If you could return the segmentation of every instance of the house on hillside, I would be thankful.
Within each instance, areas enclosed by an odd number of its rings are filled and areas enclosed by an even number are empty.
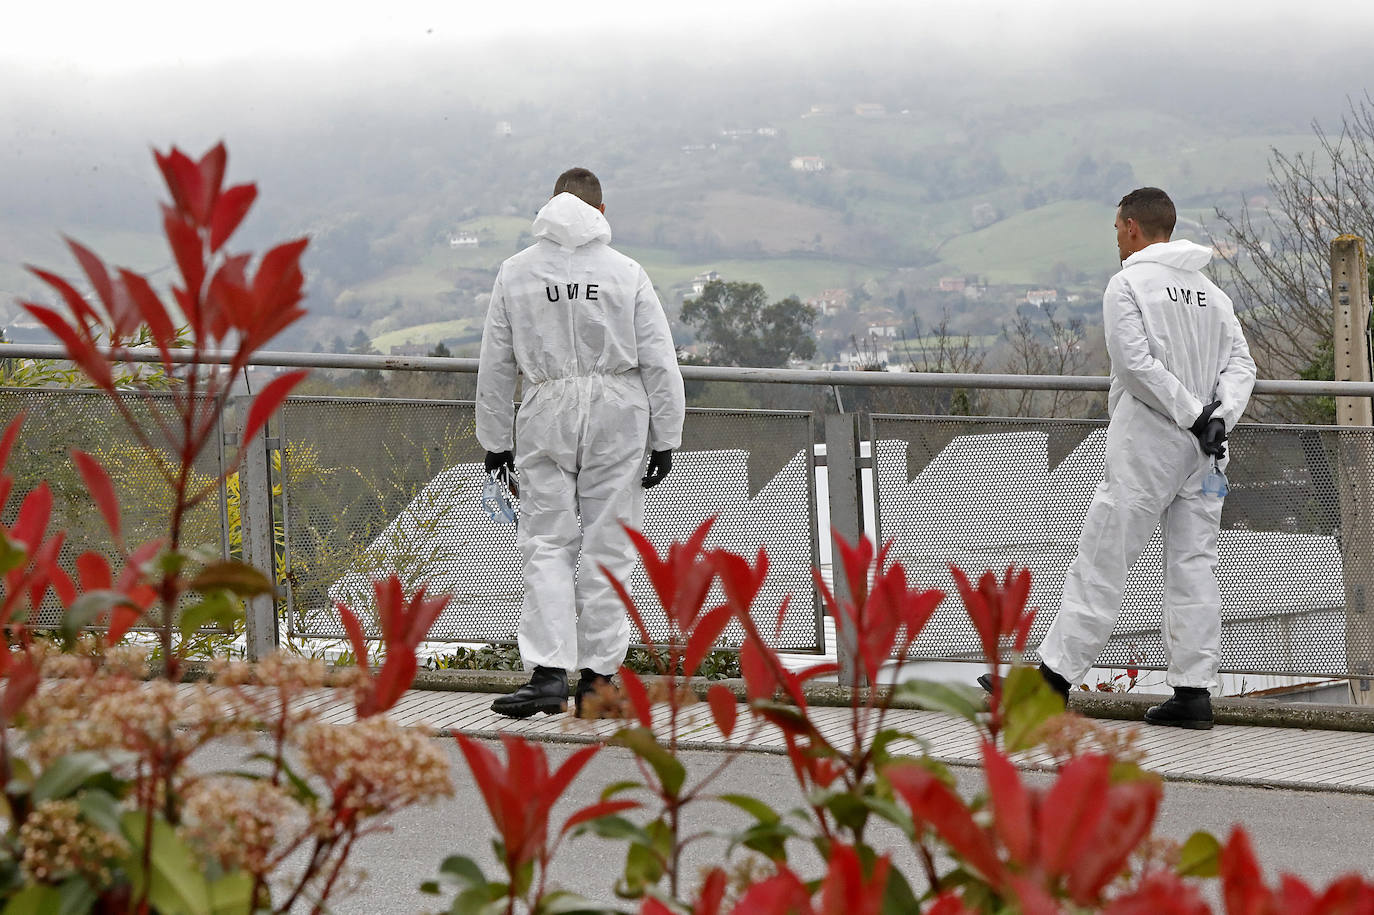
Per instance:
[[[864,118],[881,118],[886,117],[887,113],[885,106],[877,103],[859,103],[854,106],[853,111],[856,116]]]
[[[817,296],[807,300],[806,304],[818,310],[822,316],[827,316],[848,309],[850,304],[850,297],[847,289],[827,289]]]
[[[813,173],[823,171],[826,167],[825,160],[819,156],[806,155],[793,157],[790,161],[790,167],[794,170]]]
[[[1054,303],[1058,301],[1058,290],[1052,289],[1034,289],[1028,290],[1025,297],[1025,301],[1029,304],[1039,307],[1047,303]]]
[[[704,290],[707,284],[724,280],[718,272],[712,270],[697,275],[693,277],[691,287],[693,294],[700,295]]]
[[[967,284],[964,277],[951,277],[941,277],[938,281],[938,287],[941,292],[951,292],[962,293],[965,289]]]
[[[512,125],[510,121],[504,120],[496,122],[494,129],[495,136],[511,136],[512,132]]]
[[[450,234],[448,239],[449,247],[455,249],[469,247],[477,247],[479,244],[479,239],[476,233],[468,231],[459,231]]]
[[[429,354],[434,346],[421,343],[414,343],[408,339],[404,344],[391,346],[389,354],[393,356],[424,356]]]

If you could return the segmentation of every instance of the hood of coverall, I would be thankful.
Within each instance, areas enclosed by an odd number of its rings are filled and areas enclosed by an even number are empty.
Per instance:
[[[595,241],[610,242],[612,236],[610,226],[602,213],[571,193],[564,192],[556,195],[540,210],[532,224],[532,234],[538,238],[546,238],[565,248],[574,249]]]
[[[1156,263],[1173,268],[1194,271],[1200,270],[1208,264],[1213,257],[1214,249],[1181,239],[1172,241],[1152,244],[1128,257],[1121,265],[1127,267],[1142,263]]]

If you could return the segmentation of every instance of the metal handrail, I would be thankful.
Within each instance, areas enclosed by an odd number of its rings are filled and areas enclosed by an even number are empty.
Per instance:
[[[890,387],[1105,391],[1110,387],[1109,376],[852,371],[681,365],[682,376],[688,380],[751,383]],[[477,372],[479,360],[472,358],[283,352],[260,352],[248,359],[248,365],[277,367],[439,372],[470,374]],[[1374,397],[1374,382],[1313,381],[1293,379],[1259,379],[1253,393],[1318,396]],[[64,347],[54,344],[4,344],[0,346],[0,358],[20,358],[62,360],[67,358]],[[102,348],[98,350],[115,362],[161,362],[161,356],[154,348]],[[171,360],[176,363],[229,364],[235,355],[231,352],[206,352],[197,361],[188,350],[171,350]]]

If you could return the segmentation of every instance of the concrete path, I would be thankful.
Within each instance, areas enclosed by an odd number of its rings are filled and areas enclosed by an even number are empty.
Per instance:
[[[1218,724],[1212,731],[1194,731],[1150,726],[1136,721],[1098,720],[1100,726],[1118,731],[1137,730],[1137,746],[1146,752],[1144,766],[1170,780],[1374,794],[1374,733]],[[507,732],[545,741],[591,743],[605,739],[623,724],[617,721],[582,721],[565,714],[514,720],[489,711],[494,693],[412,690],[395,707],[390,715],[397,723],[490,738]],[[931,756],[952,765],[979,765],[977,733],[966,721],[941,713],[894,708],[883,725],[915,736],[926,742]],[[745,717],[729,742],[718,732],[704,703],[690,708],[680,730],[682,749],[709,750],[736,748],[753,753],[781,753],[784,747],[781,735],[772,725],[753,726]],[[849,735],[849,709],[837,707],[813,707],[812,719],[828,738],[843,747]],[[323,691],[304,700],[318,705],[324,721],[351,721],[353,707]],[[1038,752],[1021,756],[1019,762],[1027,768],[1041,768],[1050,758]]]

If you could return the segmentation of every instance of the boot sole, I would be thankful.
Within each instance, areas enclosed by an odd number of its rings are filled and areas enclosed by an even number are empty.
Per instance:
[[[504,716],[519,719],[524,719],[541,712],[547,715],[561,714],[567,711],[567,700],[549,699],[541,699],[502,706],[499,699],[491,704],[491,710]]]
[[[1209,730],[1214,728],[1214,720],[1189,720],[1153,718],[1147,714],[1144,719],[1148,723],[1155,725],[1198,730]]]

